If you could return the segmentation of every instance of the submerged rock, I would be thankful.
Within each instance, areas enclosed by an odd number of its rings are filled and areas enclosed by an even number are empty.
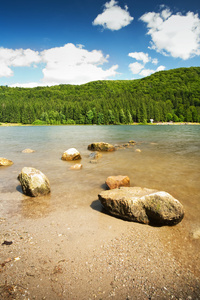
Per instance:
[[[14,163],[10,160],[5,158],[0,157],[0,166],[9,166],[13,164]]]
[[[77,160],[81,159],[81,155],[80,155],[79,151],[74,148],[71,148],[67,150],[62,154],[62,160],[70,161]]]
[[[120,175],[116,176],[110,176],[106,179],[106,183],[109,188],[112,189],[118,188],[123,186],[125,187],[129,187],[130,185],[130,180],[128,176],[125,176]]]
[[[109,190],[101,192],[98,196],[102,204],[111,214],[115,216],[120,217],[126,220],[138,222],[146,224],[163,225],[174,225],[178,223],[183,219],[184,213],[183,207],[181,203],[166,192],[158,191],[151,189],[136,187],[122,187],[118,189]]]
[[[98,159],[102,157],[102,154],[98,152],[92,152],[94,153],[90,153],[90,158],[93,159]]]
[[[36,197],[36,196],[45,195],[49,193],[50,193],[50,184],[48,178],[40,171],[34,168],[30,167],[24,167],[21,172],[18,176],[18,180],[20,181],[22,187],[23,193],[29,196]]]
[[[115,151],[115,147],[112,145],[108,143],[102,142],[95,142],[97,143],[93,143],[89,145],[88,146],[88,150],[97,151],[105,151],[110,152]]]
[[[24,153],[32,153],[36,151],[28,148],[26,149],[25,149],[21,152]]]
[[[76,164],[72,166],[71,165],[70,170],[78,170],[82,169],[82,164]]]

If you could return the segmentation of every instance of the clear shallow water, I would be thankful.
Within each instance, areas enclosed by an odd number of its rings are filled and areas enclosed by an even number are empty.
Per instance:
[[[179,126],[40,126],[8,127],[0,127],[0,157],[6,157],[14,162],[13,167],[0,167],[0,217],[9,216],[17,214],[25,218],[42,217],[56,210],[68,210],[74,207],[91,206],[98,198],[98,193],[103,189],[106,178],[111,175],[129,175],[132,186],[139,186],[164,190],[170,193],[184,204],[186,212],[185,218],[191,230],[200,226],[200,202],[199,198],[200,192],[199,180],[200,176],[200,126],[192,126],[183,125]],[[35,199],[30,199],[23,195],[17,179],[19,173],[24,166],[32,166],[44,172],[50,180],[52,191],[50,195],[39,201]],[[87,148],[88,144],[97,141],[102,141],[114,144],[122,144],[132,139],[138,143],[135,147],[128,149],[115,151],[114,153],[104,153],[98,164],[91,164]],[[79,171],[70,171],[70,166],[75,162],[65,162],[61,160],[62,153],[70,147],[74,147],[81,152],[83,169]],[[26,148],[34,149],[36,153],[26,154],[21,152]],[[141,153],[135,152],[136,147],[141,149]]]

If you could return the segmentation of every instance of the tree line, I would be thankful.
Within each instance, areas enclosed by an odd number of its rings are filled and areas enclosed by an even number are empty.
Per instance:
[[[5,123],[44,124],[128,124],[135,122],[147,124],[152,119],[156,122],[164,122],[168,121],[181,122],[200,122],[200,67],[192,67],[190,68],[182,68],[158,72],[148,77],[136,80],[111,80],[91,82],[83,85],[61,85],[49,87],[23,88],[12,88],[5,86],[0,86],[0,122]]]

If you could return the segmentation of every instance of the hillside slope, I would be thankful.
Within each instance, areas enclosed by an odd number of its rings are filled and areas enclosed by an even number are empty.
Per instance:
[[[0,88],[0,122],[32,124],[71,124],[126,124],[134,122],[149,122],[150,118],[156,121],[169,121],[200,122],[200,67],[190,67],[158,72],[148,77],[136,80],[97,81],[78,86],[76,85],[61,85],[49,87],[25,88],[13,88],[2,86]]]

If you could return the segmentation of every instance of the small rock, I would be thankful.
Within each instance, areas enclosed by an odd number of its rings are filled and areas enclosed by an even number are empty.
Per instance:
[[[141,149],[137,149],[139,148],[135,149],[135,152],[139,152],[138,153],[142,152]]]
[[[75,160],[80,160],[81,158],[81,156],[79,152],[74,148],[71,148],[67,150],[63,153],[62,158],[62,160],[70,161]]]
[[[34,168],[28,167],[24,167],[21,172],[18,176],[18,180],[20,181],[24,194],[34,197],[48,194],[50,191],[50,184],[48,178],[40,171]]]
[[[82,169],[82,164],[76,164],[72,166],[71,165],[70,170],[78,170]]]
[[[130,180],[128,176],[125,176],[119,175],[117,176],[110,176],[106,179],[106,183],[109,188],[112,189],[118,188],[123,186],[128,187],[130,186]]]
[[[200,239],[200,229],[198,229],[194,231],[193,234],[193,238],[196,239]]]
[[[32,153],[36,151],[28,148],[26,149],[25,149],[21,152],[24,153]]]
[[[112,145],[108,143],[102,142],[95,142],[97,143],[93,143],[89,145],[88,146],[88,150],[97,151],[103,151],[110,152],[115,151],[115,147]]]
[[[127,143],[134,145],[137,143],[133,140],[131,140]]]
[[[0,166],[9,166],[13,164],[13,162],[12,161],[5,158],[0,157]]]
[[[94,153],[90,153],[90,158],[94,159],[98,159],[102,157],[102,154],[98,152],[92,152]]]

